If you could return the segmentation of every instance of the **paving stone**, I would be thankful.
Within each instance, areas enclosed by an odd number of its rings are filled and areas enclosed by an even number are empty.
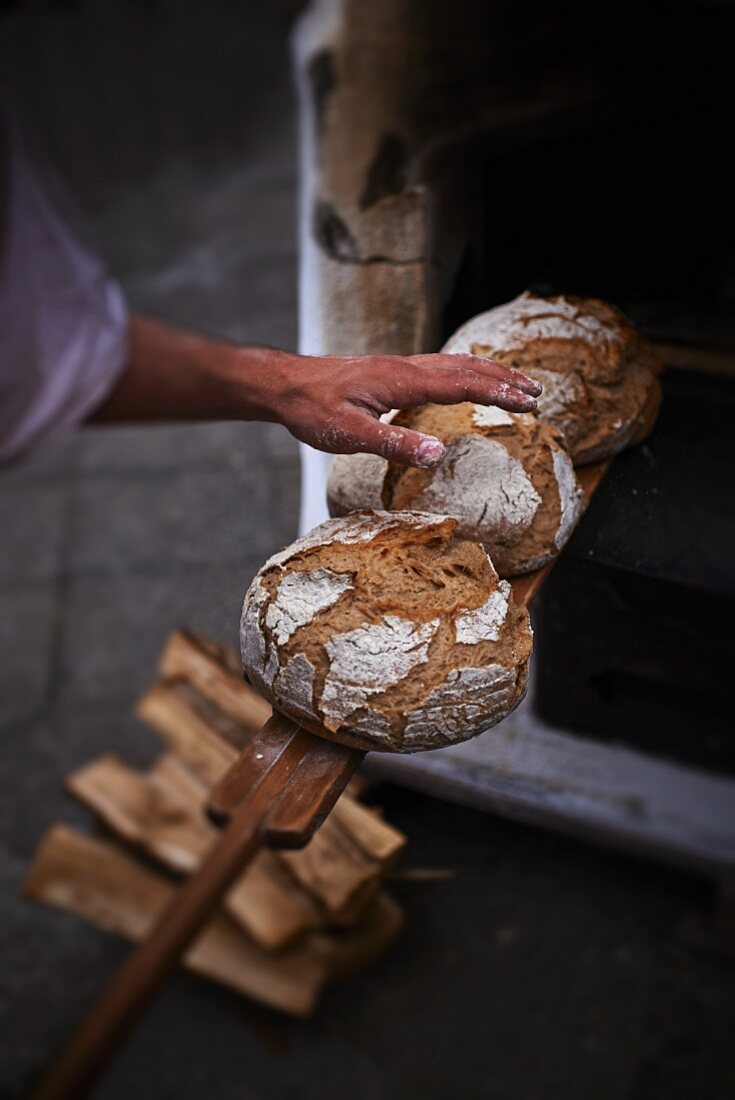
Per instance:
[[[168,633],[177,628],[186,627],[208,633],[222,641],[237,645],[240,610],[245,591],[261,561],[243,558],[241,567],[216,567],[171,574],[132,575],[94,579],[74,578],[70,585],[62,636],[60,704],[64,707],[96,704],[117,705],[127,710],[154,678],[156,662]]]
[[[292,147],[286,165],[267,159],[248,161],[244,154],[231,152],[206,165],[188,157],[167,163],[141,181],[138,187],[121,190],[98,214],[97,227],[114,259],[115,271],[128,284],[147,274],[157,293],[172,299],[182,286],[195,283],[205,289],[222,291],[242,262],[259,258],[293,257],[296,234],[295,173],[296,149]],[[155,226],[150,223],[153,210],[156,218]]]
[[[47,704],[51,678],[57,607],[57,592],[52,582],[22,587],[0,589],[0,603],[2,610],[0,617],[0,729],[13,722],[23,721],[36,714]]]
[[[76,488],[71,527],[70,568],[73,572],[124,573],[144,569],[168,573],[194,566],[210,566],[214,568],[267,557],[277,545],[268,501],[269,481],[257,469],[213,472],[185,472],[145,477],[89,477],[80,480]]]
[[[279,424],[263,424],[263,436],[269,457],[279,461],[287,461],[296,466],[298,465],[299,444],[286,428]]]
[[[113,427],[86,429],[80,434],[79,469],[81,474],[135,473],[146,474],[191,469],[252,468],[254,461],[263,456],[266,443],[265,429],[275,426],[251,422],[224,422],[220,423],[162,425],[139,427]]]
[[[6,485],[0,477],[0,587],[16,582],[48,580],[54,577],[61,567],[62,561],[66,514],[69,498],[69,482],[33,482],[25,484],[14,482]]]
[[[105,752],[117,754],[132,766],[145,768],[162,750],[162,741],[126,708],[70,708],[29,723],[17,723],[3,732],[0,756],[0,835],[3,847],[15,855],[29,859],[46,829],[59,820],[82,824],[92,821],[88,811],[77,804],[65,790],[65,780],[70,773]]]
[[[64,790],[64,782],[69,773],[103,753],[115,753],[135,767],[148,766],[163,748],[160,739],[123,709],[93,709],[68,710],[49,720],[16,726],[3,732],[0,759],[0,891],[0,1007],[0,1097],[24,1095],[28,1080],[68,1036],[71,1024],[82,1017],[124,956],[127,945],[75,917],[24,899],[21,895],[23,878],[46,829],[61,821],[86,831],[95,828],[93,816]]]
[[[132,309],[147,310],[167,321],[194,328],[204,329],[242,343],[272,346],[295,350],[296,344],[295,309],[296,294],[295,256],[244,257],[216,287],[203,279],[190,260],[188,269],[180,272],[175,289],[171,288],[168,272],[146,272],[125,282],[124,287]],[[216,265],[214,257],[210,264]]]
[[[75,1022],[82,1018],[103,986],[106,976],[112,974],[125,955],[125,944],[71,915],[24,899],[20,894],[27,863],[0,849],[0,925],[4,933],[0,937],[0,1032],[3,1037],[0,1047],[0,1095],[5,1098],[27,1096],[31,1081],[67,1038]]]
[[[35,482],[62,481],[74,473],[76,466],[79,444],[79,434],[72,432],[63,439],[31,455],[22,458],[7,466],[0,467],[0,489],[17,485],[27,485]]]

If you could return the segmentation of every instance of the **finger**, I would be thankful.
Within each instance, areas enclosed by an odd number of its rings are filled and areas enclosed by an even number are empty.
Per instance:
[[[392,462],[426,468],[433,468],[442,462],[446,454],[446,449],[443,443],[435,437],[377,420],[368,413],[357,411],[347,412],[339,420],[340,450],[344,453],[366,452],[378,455]]]
[[[543,390],[542,385],[534,379],[513,368],[501,364],[492,359],[466,353],[453,354],[425,355],[411,357],[416,361],[431,368],[441,367],[460,370],[464,369],[487,375],[515,387],[532,396],[539,397]]]
[[[535,397],[504,381],[498,379],[491,374],[477,372],[473,370],[441,367],[437,367],[423,372],[422,389],[423,403],[452,404],[468,401],[486,405],[495,405],[512,412],[531,412],[536,410],[537,402]]]

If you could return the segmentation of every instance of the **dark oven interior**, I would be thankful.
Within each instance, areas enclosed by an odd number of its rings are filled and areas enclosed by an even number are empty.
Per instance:
[[[735,411],[735,241],[732,213],[733,68],[729,54],[735,28],[735,10],[704,5],[641,6],[606,36],[600,23],[586,26],[589,48],[608,90],[593,104],[490,134],[472,154],[474,171],[464,199],[473,211],[468,243],[442,317],[445,336],[471,315],[529,288],[539,292],[592,294],[618,303],[652,339],[668,347],[662,413],[650,440],[618,458],[545,588],[537,609],[536,709],[550,724],[710,769],[735,771],[735,739],[732,722],[734,656],[731,625],[735,616],[735,516],[733,510],[731,440]],[[627,77],[639,66],[642,76],[636,88]],[[595,19],[604,22],[610,9],[602,5]]]

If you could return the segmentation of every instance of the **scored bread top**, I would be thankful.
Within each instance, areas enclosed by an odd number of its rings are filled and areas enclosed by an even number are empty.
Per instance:
[[[483,543],[501,577],[535,570],[554,556],[567,540],[580,514],[582,497],[573,466],[557,430],[530,414],[513,414],[500,409],[466,402],[452,406],[427,405],[395,414],[392,423],[440,438],[448,448],[445,460],[438,468],[429,470],[390,464],[376,456],[360,454],[336,457],[332,465],[327,490],[330,512],[336,516],[361,507],[381,507],[387,510],[412,509],[450,514],[459,521],[459,533]]]
[[[323,524],[263,565],[246,595],[241,624],[241,645],[245,670],[257,687],[278,707],[311,730],[356,747],[386,751],[416,751],[464,740],[495,724],[515,707],[524,694],[532,639],[527,611],[515,606],[509,583],[500,581],[482,547],[455,535],[456,521],[446,516],[398,513],[358,513]]]
[[[645,436],[653,424],[661,395],[656,375],[662,368],[652,349],[620,311],[602,300],[560,296],[544,298],[526,292],[513,300],[466,321],[444,345],[444,353],[469,353],[491,358],[519,370],[541,382],[545,389],[538,401],[539,415],[561,430],[574,461],[579,465],[611,456]]]

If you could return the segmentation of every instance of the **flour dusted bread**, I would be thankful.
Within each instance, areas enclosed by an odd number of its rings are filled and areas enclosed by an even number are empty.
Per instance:
[[[545,389],[538,402],[539,415],[562,431],[575,464],[580,465],[609,457],[646,436],[654,424],[660,401],[660,388],[656,376],[661,367],[650,346],[619,310],[601,300],[566,297],[543,298],[526,292],[514,300],[471,319],[450,338],[443,350],[450,353],[470,353],[488,357],[517,369],[541,382]]]
[[[441,438],[448,450],[443,464],[431,470],[400,466],[369,454],[339,455],[332,464],[327,490],[330,514],[340,516],[358,508],[410,509],[451,515],[458,520],[458,534],[482,542],[500,576],[506,577],[538,569],[556,555],[569,537],[582,509],[582,495],[572,464],[559,431],[530,414],[516,414],[467,402],[453,406],[428,405],[394,415],[393,423]]]
[[[464,741],[493,726],[517,706],[525,691],[532,638],[527,610],[515,605],[509,582],[500,580],[481,545],[458,537],[455,519],[416,512],[362,512],[325,522],[269,560],[257,574],[245,598],[241,622],[241,645],[244,668],[250,679],[275,706],[307,728],[351,746],[371,750],[412,752]]]

